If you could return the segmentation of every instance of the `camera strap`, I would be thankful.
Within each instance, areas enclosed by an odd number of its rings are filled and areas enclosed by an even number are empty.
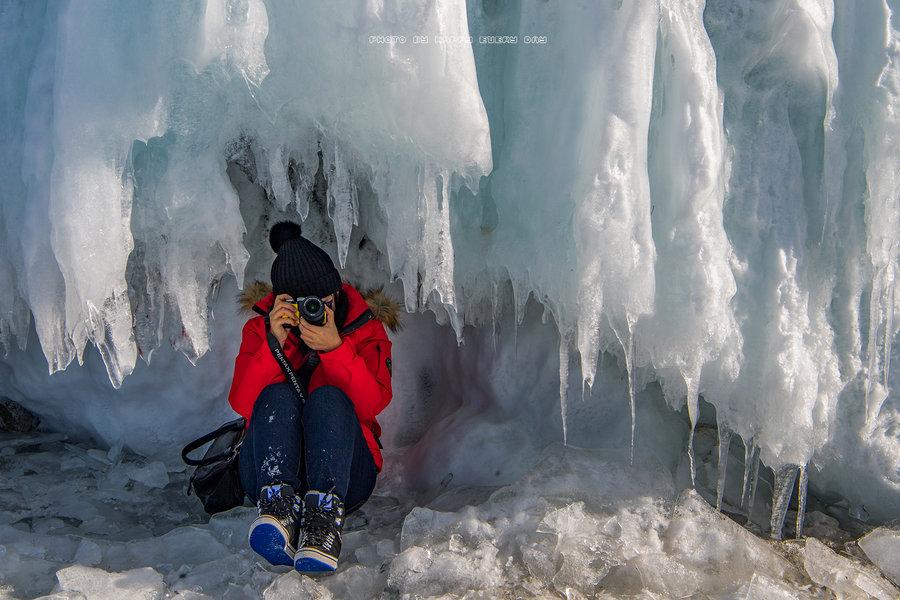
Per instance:
[[[271,352],[280,366],[287,380],[294,389],[302,404],[305,403],[307,389],[313,372],[321,361],[318,351],[310,349],[302,366],[299,373],[294,371],[283,351],[281,346],[269,327],[269,319],[267,314],[264,318],[267,328],[267,342]],[[373,312],[368,308],[339,332],[342,337],[357,329],[374,318]]]
[[[287,380],[293,387],[302,405],[305,405],[306,393],[312,373],[319,364],[321,360],[318,352],[311,349],[307,354],[306,360],[302,366],[299,376],[294,371],[286,357],[280,345],[269,327],[269,317],[265,314],[264,319],[267,331],[267,341],[270,349],[280,366]],[[345,327],[341,328],[340,333],[342,337],[354,331],[375,318],[372,309],[368,308]],[[379,448],[383,448],[380,438],[376,434],[375,439]]]
[[[301,403],[305,405],[306,395],[304,388],[290,364],[284,353],[282,347],[270,329],[267,333],[267,340],[270,350],[282,369],[287,381],[291,384]]]

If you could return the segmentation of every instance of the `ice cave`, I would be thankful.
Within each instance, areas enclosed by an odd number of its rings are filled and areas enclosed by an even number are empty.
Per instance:
[[[2,0],[1,5],[0,175],[0,599],[311,598],[900,599],[900,4],[895,0]],[[247,528],[257,511],[250,503],[210,517],[185,489],[191,470],[179,458],[182,445],[236,416],[226,400],[247,315],[236,300],[241,291],[270,277],[269,229],[282,219],[302,223],[304,235],[328,253],[344,280],[361,290],[380,288],[402,308],[402,329],[393,333],[393,399],[380,415],[385,464],[370,500],[346,521],[339,569],[325,577],[267,565],[247,544]]]

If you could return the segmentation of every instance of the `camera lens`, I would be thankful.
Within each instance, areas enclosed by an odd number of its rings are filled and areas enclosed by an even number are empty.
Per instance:
[[[322,309],[322,302],[317,298],[313,297],[309,297],[305,299],[303,304],[304,308],[308,313],[313,314],[317,312]]]
[[[322,325],[325,321],[325,314],[323,302],[318,298],[313,296],[314,297],[308,297],[303,301],[301,311],[305,320],[316,325]]]

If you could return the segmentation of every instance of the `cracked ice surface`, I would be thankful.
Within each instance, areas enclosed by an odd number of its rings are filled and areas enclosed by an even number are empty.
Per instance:
[[[143,480],[137,475],[149,465],[128,451],[100,451],[53,434],[2,435],[0,445],[0,598],[183,599],[220,598],[519,598],[827,598],[833,592],[856,598],[865,591],[876,598],[893,598],[898,591],[868,563],[835,552],[813,537],[804,542],[775,542],[758,537],[716,511],[693,491],[678,493],[670,471],[639,451],[641,467],[628,466],[627,450],[583,450],[557,444],[549,446],[525,475],[509,486],[460,486],[432,490],[421,503],[409,496],[391,497],[382,484],[361,511],[348,517],[339,571],[331,576],[310,578],[287,569],[263,566],[246,544],[246,532],[255,510],[244,506],[208,519],[200,513],[196,501],[183,496],[186,473],[169,470],[170,480]]]

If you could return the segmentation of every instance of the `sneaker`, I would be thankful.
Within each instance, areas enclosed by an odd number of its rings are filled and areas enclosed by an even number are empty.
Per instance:
[[[251,524],[248,536],[249,545],[258,554],[262,556],[272,565],[292,565],[295,552],[293,542],[296,536],[299,515],[302,509],[299,498],[289,484],[275,484],[261,488],[258,504],[259,516]]]
[[[341,550],[341,534],[344,518],[344,506],[340,497],[335,494],[311,490],[305,495],[299,533],[298,548],[294,560],[294,568],[300,572],[330,572],[336,570],[338,558]]]

